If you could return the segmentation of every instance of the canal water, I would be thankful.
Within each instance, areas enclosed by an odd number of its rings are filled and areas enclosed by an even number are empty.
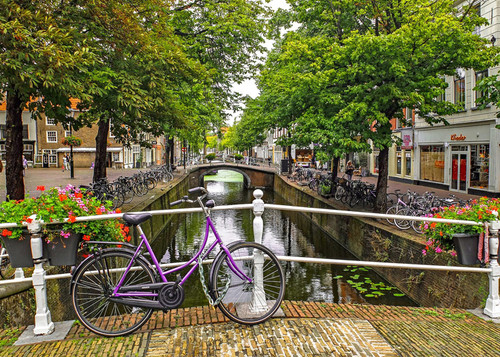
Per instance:
[[[339,303],[380,304],[414,306],[414,302],[384,280],[370,268],[354,266],[343,266],[288,262],[281,262],[286,275],[286,300],[319,301]],[[299,213],[293,213],[267,209],[263,215],[264,227],[263,244],[268,247],[277,255],[342,259],[357,259],[315,225],[306,217]],[[162,258],[162,262],[176,262],[187,261],[198,249],[204,238],[205,222],[203,214],[190,214],[176,215],[164,232],[152,245],[156,255]],[[205,177],[205,185],[209,193],[208,198],[213,199],[217,205],[225,205],[251,203],[253,199],[252,190],[245,189],[242,176],[235,172],[224,170],[214,175]],[[226,244],[238,240],[253,241],[253,214],[251,210],[213,211],[211,217],[222,239]],[[184,286],[186,290],[186,299],[182,307],[205,305],[207,301],[203,294],[203,290],[198,274],[193,274]],[[283,198],[269,190],[265,190],[263,200],[267,203],[288,204]],[[210,267],[206,266],[205,275]],[[208,240],[213,241],[212,234]]]

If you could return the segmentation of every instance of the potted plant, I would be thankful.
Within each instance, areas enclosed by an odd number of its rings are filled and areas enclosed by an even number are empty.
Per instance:
[[[51,265],[75,265],[76,253],[81,240],[94,240],[121,241],[130,240],[128,233],[128,228],[116,220],[105,220],[76,222],[76,218],[81,216],[98,215],[118,212],[111,210],[111,202],[102,202],[91,196],[86,195],[84,191],[69,185],[65,188],[52,188],[46,191],[42,185],[36,188],[42,192],[38,198],[30,198],[20,201],[5,201],[0,206],[0,223],[8,222],[15,223],[31,222],[31,217],[34,213],[37,219],[49,224],[45,225],[43,231],[44,257],[48,259]],[[29,244],[29,235],[22,227],[4,230],[0,233],[14,267],[32,266]],[[24,249],[21,253],[22,259],[18,261],[15,253],[17,249],[12,246],[14,242],[24,242]]]
[[[216,154],[214,153],[210,153],[206,155],[205,158],[211,165],[211,161],[215,160],[216,156]]]
[[[241,162],[242,159],[243,161],[243,155],[242,155],[238,153],[236,153],[235,155],[234,153],[234,158],[236,162]]]
[[[477,263],[478,258],[479,235],[484,232],[484,225],[476,226],[457,224],[434,222],[425,222],[421,225],[427,238],[426,246],[423,251],[424,256],[430,251],[438,253],[445,251],[449,251],[451,255],[457,256],[459,263],[466,265],[472,265]],[[428,217],[459,220],[468,220],[478,222],[485,222],[498,219],[498,211],[500,203],[498,199],[489,199],[482,197],[478,200],[475,200],[470,204],[463,206],[456,206],[444,207],[437,213],[427,215]]]

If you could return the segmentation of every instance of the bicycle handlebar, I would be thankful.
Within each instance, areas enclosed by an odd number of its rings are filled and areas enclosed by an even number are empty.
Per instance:
[[[196,187],[188,190],[188,193],[192,194],[193,193],[201,192],[204,193],[195,200],[191,200],[187,195],[185,196],[181,199],[170,203],[170,206],[174,206],[185,202],[189,203],[200,202],[205,198],[208,192],[207,191],[204,187]],[[202,203],[199,204],[202,205]]]

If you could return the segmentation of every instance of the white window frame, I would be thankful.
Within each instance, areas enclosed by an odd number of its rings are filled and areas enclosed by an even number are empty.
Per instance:
[[[67,130],[65,132],[65,137],[67,137],[71,136],[71,131]]]
[[[46,137],[47,143],[57,143],[58,141],[57,131],[46,131]],[[49,133],[54,133],[55,135],[55,141],[49,140]]]
[[[56,125],[55,120],[55,119],[50,118],[46,117],[46,125],[51,125],[49,126]]]

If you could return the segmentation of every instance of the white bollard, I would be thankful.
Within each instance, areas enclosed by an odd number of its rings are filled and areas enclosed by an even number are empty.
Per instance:
[[[254,253],[254,286],[252,302],[250,309],[253,312],[265,311],[268,309],[264,290],[263,275],[264,255],[259,251]],[[259,189],[256,189],[253,194],[255,198],[253,201],[253,211],[255,216],[253,222],[254,238],[254,242],[262,244],[263,230],[263,222],[262,215],[264,211],[264,202],[261,198],[263,197],[263,191]]]
[[[492,271],[489,275],[489,293],[484,310],[484,314],[492,318],[500,318],[500,300],[499,291],[500,269],[498,262],[499,239],[500,221],[491,221],[489,227],[490,236],[489,241],[490,266]]]
[[[51,319],[51,314],[48,305],[46,286],[45,271],[43,267],[43,251],[41,229],[40,223],[35,220],[35,216],[32,216],[32,223],[28,224],[28,229],[31,235],[31,252],[35,268],[32,276],[33,286],[35,290],[36,309],[35,322],[33,333],[36,335],[44,335],[51,334],[54,330],[54,324]]]

